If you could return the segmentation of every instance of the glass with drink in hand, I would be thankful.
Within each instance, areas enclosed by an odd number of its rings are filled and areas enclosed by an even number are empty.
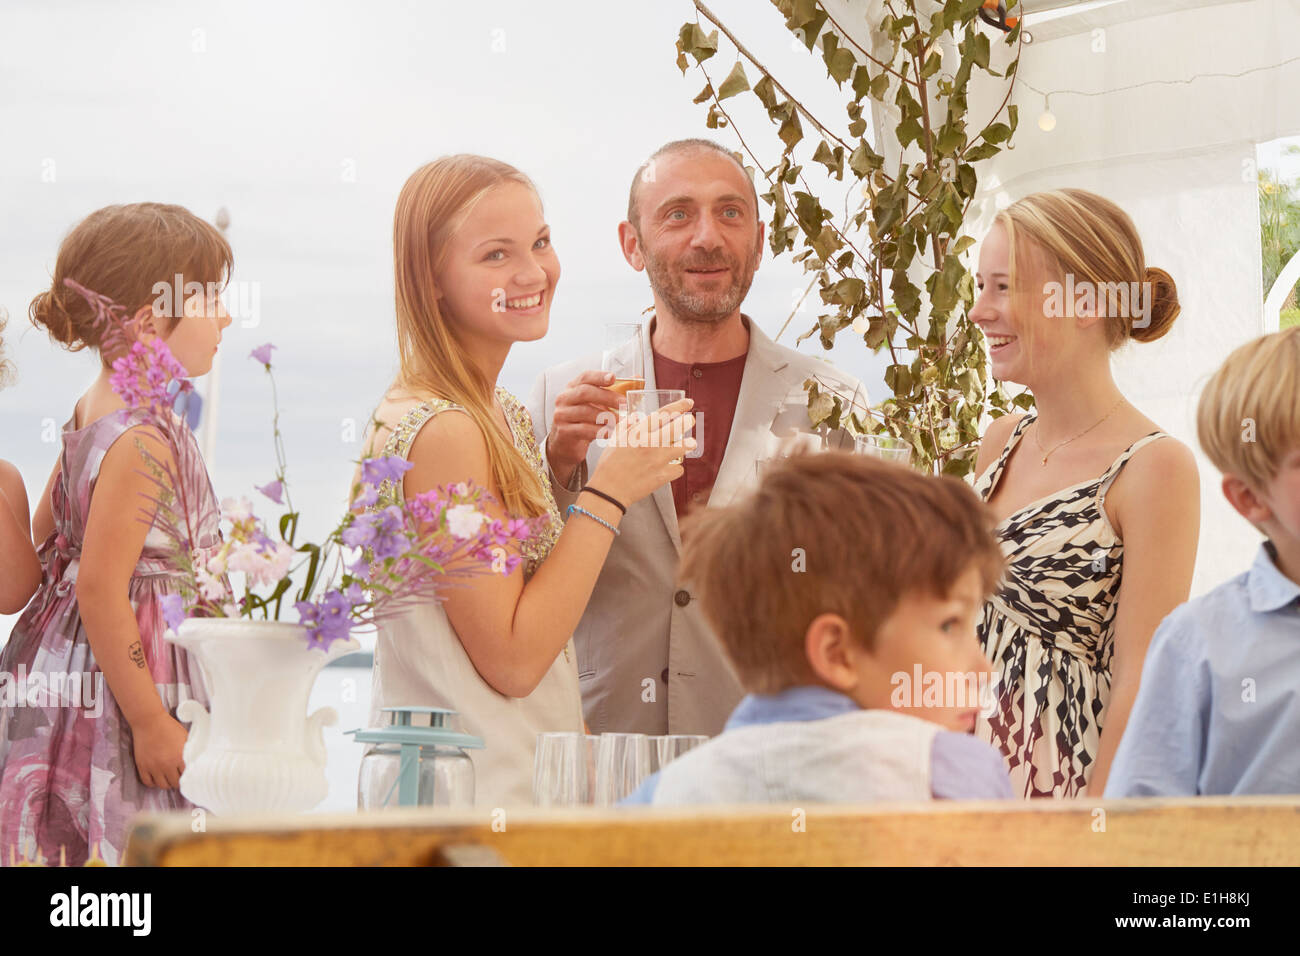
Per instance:
[[[672,404],[686,398],[685,390],[678,389],[657,389],[651,390],[636,389],[627,391],[629,419],[633,421],[648,418]],[[671,444],[680,444],[688,437],[696,437],[684,428],[674,428],[671,433]],[[677,459],[675,463],[681,463],[681,459]],[[697,413],[696,418],[698,423],[699,417]]]
[[[624,396],[632,389],[645,389],[645,352],[641,325],[634,323],[612,323],[605,326],[605,341],[602,356],[602,371],[614,373],[614,382],[605,387]]]

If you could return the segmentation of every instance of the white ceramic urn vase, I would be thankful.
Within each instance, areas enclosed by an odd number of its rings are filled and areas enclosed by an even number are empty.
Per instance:
[[[310,693],[317,675],[328,662],[359,648],[357,640],[334,641],[327,652],[308,647],[305,628],[297,624],[230,618],[187,619],[168,639],[185,648],[199,662],[207,689],[210,712],[194,699],[181,702],[178,719],[191,725],[183,754],[185,769],[180,779],[180,792],[193,803],[219,815],[252,812],[293,812],[311,809],[327,796],[323,728],[337,721],[337,712],[328,706],[306,715]]]

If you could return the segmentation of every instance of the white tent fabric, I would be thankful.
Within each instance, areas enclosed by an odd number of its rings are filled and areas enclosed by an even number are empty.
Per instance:
[[[1104,0],[1074,3],[1022,2],[1023,27],[1035,40],[1023,47],[1013,100],[1021,116],[1013,147],[980,166],[981,201],[973,205],[967,230],[982,239],[996,210],[1032,191],[1077,186],[1109,197],[1130,213],[1143,237],[1148,263],[1167,269],[1178,284],[1182,312],[1171,333],[1153,344],[1130,343],[1115,355],[1116,380],[1132,402],[1196,452],[1201,468],[1202,504],[1200,544],[1192,594],[1199,594],[1247,568],[1260,538],[1226,503],[1219,489],[1220,475],[1201,453],[1195,434],[1196,400],[1206,379],[1234,347],[1264,332],[1256,145],[1300,131],[1300,0]],[[869,27],[879,19],[880,0],[831,0],[834,18],[865,47],[878,40]],[[971,81],[971,129],[979,129],[1005,96],[1005,80]],[[1004,69],[1014,51],[995,42],[993,64]],[[1049,133],[1038,122],[1048,105],[1057,122]],[[876,122],[889,123],[889,113],[877,109]]]

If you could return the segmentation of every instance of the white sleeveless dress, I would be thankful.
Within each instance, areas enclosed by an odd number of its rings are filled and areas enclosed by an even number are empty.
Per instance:
[[[547,731],[582,732],[583,726],[576,658],[571,639],[530,695],[513,699],[494,690],[478,673],[439,603],[428,602],[411,608],[378,626],[372,682],[371,727],[383,726],[389,721],[380,708],[392,706],[437,706],[457,711],[464,731],[484,739],[485,749],[468,751],[475,769],[475,806],[490,809],[531,805],[534,755],[537,733]],[[563,526],[545,474],[528,410],[504,388],[496,389],[519,452],[540,477],[552,518],[551,532],[530,542],[523,550],[525,580],[531,577],[551,550]],[[437,399],[422,403],[405,414],[388,439],[382,454],[406,459],[416,434],[434,415],[464,408],[447,400]],[[401,481],[381,486],[377,507],[404,502]]]

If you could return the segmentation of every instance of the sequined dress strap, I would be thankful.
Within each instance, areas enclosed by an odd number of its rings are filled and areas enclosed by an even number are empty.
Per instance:
[[[414,438],[430,418],[446,410],[466,411],[462,406],[449,400],[436,398],[427,400],[407,411],[392,430],[384,446],[382,454],[408,460],[411,446]],[[384,481],[379,487],[379,501],[400,504],[405,501],[401,482]]]

